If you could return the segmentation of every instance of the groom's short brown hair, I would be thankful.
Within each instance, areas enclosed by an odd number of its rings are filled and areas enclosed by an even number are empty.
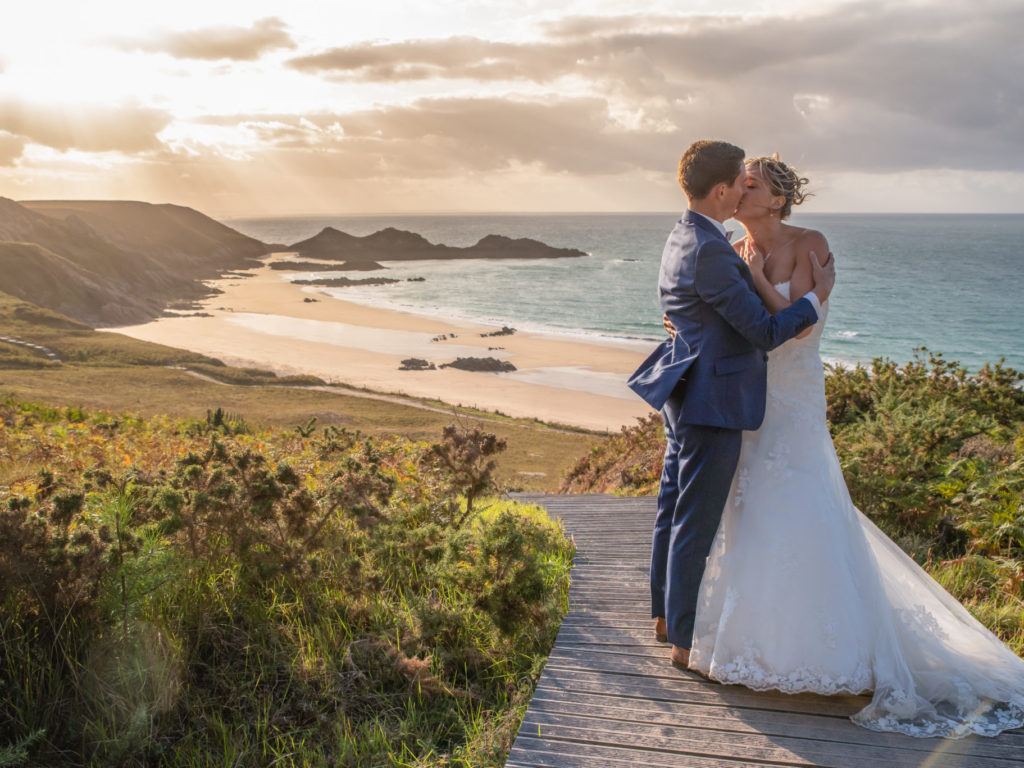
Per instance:
[[[718,183],[725,183],[731,185],[739,175],[745,155],[744,150],[728,142],[713,140],[700,140],[690,145],[681,157],[678,172],[678,180],[688,199],[695,200],[704,199]]]

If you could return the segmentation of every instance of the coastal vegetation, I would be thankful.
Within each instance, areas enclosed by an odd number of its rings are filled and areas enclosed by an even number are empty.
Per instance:
[[[366,437],[342,428],[317,429],[313,421],[291,430],[254,428],[241,416],[216,410],[199,419],[150,418],[3,398],[0,405],[0,765],[54,766],[197,765],[501,765],[564,611],[572,549],[564,534],[538,509],[486,498],[504,441],[477,429],[449,427],[436,442]]]
[[[971,375],[964,366],[921,348],[912,361],[901,365],[887,359],[875,359],[870,367],[829,367],[826,378],[828,418],[836,449],[854,504],[1021,656],[1024,652],[1024,374],[997,362]],[[593,447],[569,470],[560,489],[564,492],[613,492],[631,496],[656,493],[665,443],[661,418],[654,414]]]
[[[599,436],[433,402],[327,386],[317,378],[228,366],[212,358],[103,331],[0,292],[0,562],[0,766],[261,765],[501,765],[566,606],[571,544],[541,510],[488,496],[496,489],[549,488],[578,451]]]
[[[501,765],[566,606],[571,544],[541,510],[487,497],[496,489],[549,488],[579,450],[599,436],[432,402],[330,386],[315,377],[228,366],[210,357],[105,332],[20,298],[0,295],[0,766],[224,765]]]

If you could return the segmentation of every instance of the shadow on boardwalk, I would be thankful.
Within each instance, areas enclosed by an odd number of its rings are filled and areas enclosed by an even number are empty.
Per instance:
[[[649,609],[648,563],[656,500],[609,496],[545,496],[517,494],[517,499],[542,505],[559,518],[576,541],[577,551],[567,615],[507,761],[506,768],[613,768],[659,766],[678,768],[764,768],[786,766],[841,768],[1024,768],[1024,730],[1009,731],[996,738],[977,737],[960,740],[919,739],[869,731],[853,724],[848,717],[867,704],[869,698],[849,696],[785,695],[711,683],[695,674],[677,670],[669,664],[669,646],[654,641]]]

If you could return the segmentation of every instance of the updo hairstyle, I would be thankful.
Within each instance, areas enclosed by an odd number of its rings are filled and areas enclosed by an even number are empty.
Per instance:
[[[770,156],[746,159],[745,163],[748,169],[756,169],[767,184],[773,196],[781,196],[785,198],[785,202],[779,212],[780,218],[785,219],[789,217],[793,206],[800,204],[812,194],[802,190],[810,182],[807,178],[799,176],[795,170],[780,159],[777,152]]]

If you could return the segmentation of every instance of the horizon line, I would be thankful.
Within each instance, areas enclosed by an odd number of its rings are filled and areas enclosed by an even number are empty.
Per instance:
[[[139,199],[121,198],[60,198],[9,199],[19,204],[30,203],[84,202],[109,203],[141,203],[153,205],[172,205],[189,208],[212,218],[224,221],[248,219],[277,219],[300,218],[414,216],[507,216],[632,215],[680,215],[685,208],[654,210],[548,210],[464,210],[452,209],[430,210],[391,210],[276,213],[233,213],[211,212],[180,202],[153,202]],[[794,211],[794,217],[819,215],[842,216],[870,215],[883,216],[943,216],[958,215],[981,216],[1024,216],[1023,209],[1018,211],[981,212],[971,211],[902,211],[880,210],[833,211]]]
[[[585,215],[593,216],[604,215],[615,216],[628,215],[680,215],[685,208],[668,210],[623,210],[619,211],[593,210],[538,211],[534,210],[495,210],[491,211],[467,210],[415,210],[318,213],[253,214],[235,214],[223,216],[224,220],[253,219],[317,218],[340,217],[435,216],[558,216]],[[866,211],[820,211],[794,212],[793,217],[822,215],[837,216],[854,216],[863,215],[888,216],[1024,216],[1024,210],[999,212],[947,211]],[[217,218],[222,217],[212,214],[207,214]]]

